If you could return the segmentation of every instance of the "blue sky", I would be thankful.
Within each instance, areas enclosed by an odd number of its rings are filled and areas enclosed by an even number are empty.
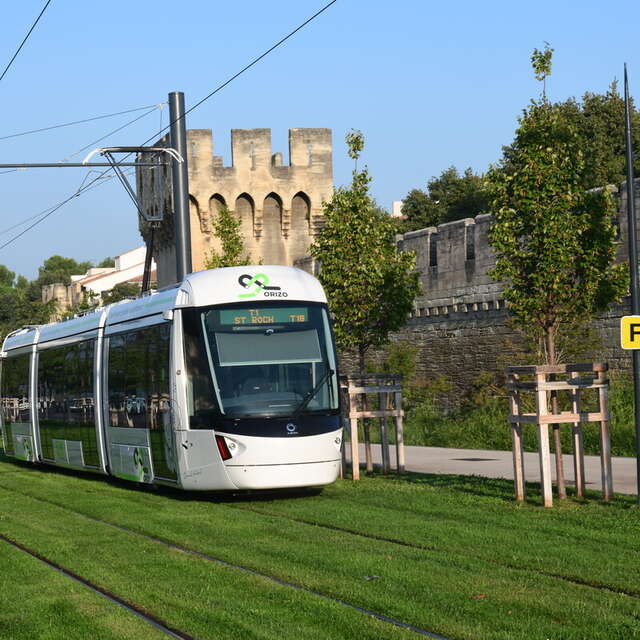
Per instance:
[[[334,184],[348,184],[352,165],[345,152],[344,135],[351,128],[361,129],[367,138],[363,157],[373,177],[372,193],[385,208],[450,165],[482,171],[499,158],[501,146],[511,142],[519,113],[541,91],[529,67],[531,51],[548,40],[556,52],[547,90],[552,101],[606,90],[613,77],[622,78],[623,62],[628,62],[632,96],[640,93],[640,49],[637,45],[640,3],[629,0],[509,2],[504,1],[437,3],[426,0],[340,0],[302,31],[188,116],[188,128],[213,128],[215,152],[230,164],[229,131],[233,128],[271,127],[274,151],[286,152],[289,127],[330,127],[334,134]],[[193,0],[112,0],[103,3],[53,0],[0,86],[2,113],[0,136],[165,101],[169,91],[184,90],[188,108],[319,9],[324,0],[247,0],[235,3]],[[0,252],[0,263],[31,278],[45,258],[55,253],[93,262],[140,245],[135,209],[114,180],[78,197]],[[6,229],[70,196],[86,176],[86,169],[41,169],[1,174],[0,245],[24,228]],[[58,162],[144,112],[0,141],[0,162]],[[0,68],[4,68],[44,4],[44,0],[24,0],[4,6],[0,30]],[[160,128],[159,109],[95,146],[140,144]]]

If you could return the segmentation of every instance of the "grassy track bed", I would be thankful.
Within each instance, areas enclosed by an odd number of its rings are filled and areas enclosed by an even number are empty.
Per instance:
[[[366,479],[357,485],[342,481],[319,496],[215,502],[201,495],[149,493],[88,478],[25,469],[25,473],[1,473],[17,469],[15,464],[0,463],[0,498],[12,504],[28,500],[11,491],[22,491],[63,505],[67,510],[32,499],[27,515],[12,514],[12,507],[0,506],[10,517],[0,527],[15,526],[14,532],[42,544],[59,534],[72,545],[65,558],[92,572],[147,607],[154,605],[153,614],[198,637],[221,637],[234,621],[207,606],[213,582],[219,608],[233,607],[248,637],[394,637],[408,633],[309,594],[297,592],[170,550],[140,539],[124,545],[128,550],[118,564],[123,571],[103,574],[118,552],[108,541],[131,535],[111,529],[103,544],[97,542],[95,531],[107,526],[80,518],[74,511],[130,528],[305,587],[452,638],[640,638],[639,599],[542,575],[539,570],[551,571],[542,551],[522,556],[519,550],[533,544],[536,533],[547,535],[547,545],[563,543],[562,519],[548,519],[552,512],[532,506],[518,507],[505,497],[500,485],[465,485],[462,479],[440,487],[429,484],[428,477],[410,480]],[[611,505],[575,505],[565,510],[569,530],[581,520],[572,510],[599,508],[605,518],[609,510],[628,517],[623,527],[615,530],[608,542],[613,549],[617,540],[624,545],[614,560],[633,550],[634,536],[626,535],[639,514],[624,501]],[[37,538],[38,526],[47,510],[56,512],[56,519],[74,521],[67,536],[51,530]],[[250,611],[274,588],[289,604],[282,609],[264,609],[252,628]],[[582,536],[606,542],[606,523],[597,528],[595,513],[583,527]],[[162,572],[163,563],[177,554],[190,568],[185,579],[173,564]],[[334,526],[403,541],[413,547],[328,528]],[[588,549],[593,566],[611,561],[604,551]],[[290,597],[305,602],[300,615],[292,617]],[[637,572],[623,584],[630,593],[638,589]],[[139,579],[158,590],[155,598],[137,584]],[[76,532],[86,530],[88,549]],[[633,562],[624,569],[629,576],[635,571]],[[568,573],[574,558],[569,557],[564,568]],[[172,593],[184,594],[174,602]],[[527,566],[537,557],[539,565]]]
[[[618,495],[612,505],[598,501],[598,494],[591,492],[587,501],[569,500],[557,503],[553,509],[540,509],[537,489],[533,484],[528,488],[533,497],[528,505],[514,502],[512,481],[474,477],[412,474],[405,478],[366,478],[345,490],[343,486],[328,487],[312,501],[305,499],[246,501],[227,505],[232,508],[291,519],[311,525],[330,527],[363,536],[396,541],[401,544],[433,551],[445,551],[515,568],[530,570],[640,597],[640,546],[637,541],[640,524],[640,511],[635,505],[636,497]]]
[[[0,541],[0,600],[2,604],[0,611],[0,637],[14,640],[53,639],[62,637],[59,632],[64,630],[64,637],[73,640],[92,638],[99,640],[137,640],[141,638],[160,639],[166,636],[140,619],[28,555],[3,541]]]
[[[401,630],[316,596],[277,585],[262,578],[209,563],[127,533],[10,491],[0,490],[0,508],[4,514],[12,513],[0,522],[2,533],[29,546],[53,561],[84,577],[173,626],[199,638],[330,638],[355,637],[359,634],[369,638],[396,638],[402,634]],[[64,628],[74,620],[66,620],[50,637],[65,637]],[[143,632],[136,637],[153,637]],[[32,608],[29,615],[38,615]]]

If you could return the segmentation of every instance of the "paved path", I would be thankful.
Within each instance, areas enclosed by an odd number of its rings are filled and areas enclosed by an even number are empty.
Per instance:
[[[474,475],[495,478],[513,479],[513,460],[511,451],[499,451],[456,449],[449,448],[405,446],[406,469],[410,471],[439,474],[451,474]],[[636,494],[636,458],[613,457],[612,462],[614,491],[619,493]],[[602,490],[601,478],[600,458],[596,456],[585,456],[586,489]],[[526,481],[540,481],[538,454],[525,452],[524,457],[525,477]],[[566,483],[571,485],[574,481],[573,457],[569,455],[563,455]],[[375,464],[381,464],[380,445],[372,445]],[[364,444],[359,446],[360,462],[364,462]],[[391,446],[391,464],[395,467],[395,447]],[[555,460],[552,454],[552,470],[555,480]]]

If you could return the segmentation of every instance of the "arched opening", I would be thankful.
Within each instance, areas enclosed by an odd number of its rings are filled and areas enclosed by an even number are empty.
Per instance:
[[[212,220],[216,219],[221,207],[226,205],[225,198],[219,194],[215,194],[210,197],[209,202],[209,213]]]
[[[291,209],[291,222],[289,235],[291,248],[290,257],[292,261],[303,257],[308,254],[308,249],[311,241],[310,234],[311,202],[309,198],[305,192],[299,192],[292,198]]]
[[[236,198],[234,210],[236,216],[240,219],[241,225],[241,232],[247,247],[252,242],[254,231],[255,203],[252,197],[246,193],[242,193]]]
[[[199,228],[201,233],[205,233],[208,231],[206,221],[202,219],[200,208],[196,198],[189,194],[189,196],[190,225],[192,232]]]
[[[284,241],[282,233],[282,214],[283,210],[282,199],[276,193],[270,193],[265,199],[263,204],[262,223],[261,251],[264,261],[268,264],[286,264]]]

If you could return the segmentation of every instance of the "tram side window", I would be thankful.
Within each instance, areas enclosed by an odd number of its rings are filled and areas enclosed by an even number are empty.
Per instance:
[[[2,363],[2,382],[1,386],[3,431],[6,453],[13,455],[14,451],[11,425],[30,422],[29,373],[30,353],[6,358]]]
[[[38,411],[43,457],[49,460],[55,459],[54,440],[81,441],[84,465],[99,467],[99,458],[95,425],[95,405],[93,375],[94,365],[95,340],[87,340],[75,344],[41,350],[38,356]]]
[[[120,427],[146,428],[154,430],[161,430],[170,417],[169,397],[169,349],[170,329],[169,324],[164,324],[109,337],[108,383],[109,405],[109,422],[111,426]]]

